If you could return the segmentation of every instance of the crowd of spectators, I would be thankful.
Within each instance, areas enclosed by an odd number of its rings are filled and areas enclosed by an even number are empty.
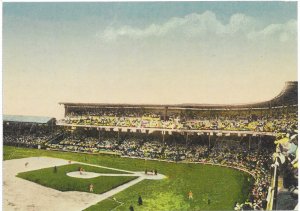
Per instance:
[[[222,130],[242,130],[262,132],[287,132],[296,128],[297,128],[297,122],[298,118],[297,113],[293,113],[288,116],[286,115],[280,115],[276,117],[261,116],[258,118],[253,118],[250,116],[246,117],[242,116],[236,116],[230,119],[231,118],[220,117],[216,120],[204,118],[196,120],[187,120],[184,124],[187,129],[197,129],[201,130],[205,129]]]
[[[21,135],[17,137],[14,135],[4,135],[3,139],[3,143],[6,145],[22,146],[24,147],[37,148],[38,146],[42,146],[42,145],[49,140],[49,136],[45,135],[39,136],[34,135],[36,134],[31,134],[27,135]]]
[[[46,148],[54,150],[59,150],[68,151],[79,152],[94,153],[105,152],[105,151],[109,152],[113,152],[116,148],[118,145],[117,140],[113,138],[107,138],[109,139],[99,141],[97,138],[84,136],[72,135],[73,136],[68,136],[64,138],[64,139],[57,143],[50,143],[50,142],[45,144]]]
[[[30,129],[22,131],[20,130],[18,131],[14,131],[4,130],[3,137],[3,144],[6,145],[18,146],[32,148],[44,148],[46,143],[60,134],[61,132],[60,130],[54,131],[49,131],[49,130],[42,127],[38,127],[40,128],[31,131]]]
[[[63,133],[63,128],[59,127],[50,126],[46,124],[31,123],[15,122],[4,122],[3,125],[3,144],[6,145],[18,146],[22,147],[35,148],[44,148],[45,144],[58,136]]]
[[[294,207],[289,207],[298,205],[298,132],[293,134],[288,134],[285,136],[278,137],[278,141],[275,141],[276,147],[276,151],[273,155],[274,162],[273,167],[277,167],[278,171],[273,174],[278,174],[282,176],[283,180],[282,188],[280,186],[280,192],[285,193],[289,193],[285,197],[289,198],[290,204],[291,205],[281,204],[282,205],[281,209],[294,209]]]
[[[200,113],[197,115],[173,114],[166,118],[162,115],[149,112],[141,114],[133,111],[123,111],[115,110],[103,111],[99,110],[96,112],[70,112],[61,122],[66,124],[79,125],[110,126],[126,127],[149,128],[181,129],[202,130],[238,130],[264,132],[287,132],[296,128],[297,126],[298,115],[296,109],[289,113],[284,112],[283,110],[276,113],[270,114],[266,111],[259,114],[253,114],[245,112],[237,113],[222,114],[222,112],[218,115],[208,115],[205,113]]]
[[[165,121],[161,120],[160,118],[153,115],[148,115],[150,116],[135,117],[127,116],[113,116],[71,116],[73,117],[68,116],[60,122],[62,122],[67,124],[80,125],[84,125],[107,126],[113,126],[126,127],[149,128],[158,128],[177,129],[182,128],[182,124],[178,121],[175,119],[169,118],[169,120]]]

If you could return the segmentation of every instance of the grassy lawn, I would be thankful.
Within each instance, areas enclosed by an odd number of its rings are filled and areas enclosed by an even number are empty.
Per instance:
[[[34,182],[47,187],[62,191],[74,191],[89,192],[89,185],[92,184],[94,185],[94,193],[102,193],[125,183],[138,177],[117,176],[119,177],[99,177],[87,179],[76,178],[67,176],[66,173],[76,171],[81,167],[85,169],[85,171],[89,172],[102,173],[121,173],[123,172],[96,167],[86,165],[78,164],[69,164],[71,165],[58,166],[56,172],[54,171],[54,167],[25,172],[20,173],[16,176],[33,182]]]
[[[122,206],[123,210],[130,210],[128,209],[127,209],[123,206],[124,205],[117,202],[110,198],[108,199],[107,199],[101,202],[101,205],[99,202],[98,204],[93,206],[88,209],[89,210],[99,210],[108,211],[116,208],[120,206],[121,208]],[[135,210],[137,210],[136,208]]]
[[[147,161],[135,159],[121,158],[117,156],[105,155],[87,155],[75,153],[58,152],[10,147],[4,146],[4,159],[10,159],[37,156],[47,156],[83,162],[134,171],[143,171],[145,168],[150,169],[157,169],[159,173],[166,175],[168,179],[154,181],[150,180],[145,180],[119,193],[114,196],[117,200],[124,203],[121,207],[115,202],[110,199],[105,200],[87,209],[88,210],[110,210],[118,206],[115,210],[129,210],[130,204],[137,210],[232,210],[235,202],[243,202],[247,199],[253,180],[248,174],[232,169],[222,167],[196,164],[170,163],[155,161]],[[142,206],[137,206],[137,199],[140,194],[144,202]],[[194,199],[189,201],[187,195],[190,190],[193,192]],[[211,203],[208,205],[207,200],[210,199]]]
[[[241,202],[245,200],[249,190],[250,183],[246,174],[230,169],[213,166],[190,164],[173,164],[161,163],[157,164],[165,166],[161,171],[168,175],[168,179],[157,181],[149,181],[145,180],[138,184],[129,188],[125,191],[114,196],[117,200],[125,203],[124,205],[117,208],[116,210],[127,210],[131,204],[137,210],[232,210],[235,201]],[[91,207],[86,210],[109,210],[113,209],[115,205],[108,200],[105,200]],[[137,203],[138,195],[141,195],[144,201],[143,206],[138,206]],[[190,189],[193,193],[194,200],[188,200],[188,193]],[[211,202],[210,205],[207,204],[209,198]]]

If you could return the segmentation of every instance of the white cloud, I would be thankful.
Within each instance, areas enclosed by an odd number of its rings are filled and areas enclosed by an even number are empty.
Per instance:
[[[254,18],[238,13],[240,14],[235,14],[231,16],[228,26],[227,24],[225,27],[228,31],[229,30],[230,33],[242,32],[247,33],[252,30],[255,30],[256,27],[257,29],[258,23]]]
[[[297,36],[297,21],[295,20],[291,20],[283,24],[271,24],[258,31],[251,31],[247,36],[249,39],[254,40],[258,40],[271,41],[273,40],[283,42],[283,43],[288,41],[291,40],[295,41]]]
[[[104,42],[115,41],[118,39],[142,39],[155,37],[160,38],[167,38],[169,35],[181,37],[188,39],[191,38],[210,39],[213,37],[223,36],[235,37],[248,39],[250,40],[274,38],[281,42],[285,42],[291,39],[296,39],[297,25],[297,20],[291,20],[282,24],[277,23],[264,26],[258,19],[240,13],[231,15],[228,23],[224,24],[220,21],[219,21],[214,13],[210,11],[207,11],[201,14],[194,13],[181,17],[174,17],[162,24],[152,24],[143,28],[139,28],[132,26],[125,26],[117,28],[113,27],[108,27],[98,35]]]

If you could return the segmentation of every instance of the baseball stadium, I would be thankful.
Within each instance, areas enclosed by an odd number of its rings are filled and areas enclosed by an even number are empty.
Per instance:
[[[166,105],[148,104],[110,104],[74,103],[62,102],[58,104],[64,108],[64,118],[7,115],[3,116],[4,161],[3,166],[4,210],[217,210],[297,210],[298,200],[298,81],[288,81],[278,95],[268,101],[249,104],[171,104]]]
[[[27,2],[5,1],[2,5],[2,86],[1,117],[2,157],[2,209],[6,211],[186,211],[211,210],[298,210],[298,10],[298,3],[293,1],[121,1]]]

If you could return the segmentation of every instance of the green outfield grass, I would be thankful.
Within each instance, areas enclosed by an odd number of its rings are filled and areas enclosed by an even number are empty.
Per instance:
[[[119,206],[119,204],[109,199],[103,201],[87,209],[88,210],[111,210],[117,206],[116,210],[129,210],[130,204],[137,210],[232,210],[235,202],[244,202],[247,198],[254,179],[247,174],[233,169],[215,166],[196,164],[172,163],[124,158],[108,155],[90,155],[74,153],[58,152],[10,147],[4,146],[4,159],[10,159],[37,156],[47,156],[83,162],[132,171],[143,171],[145,168],[150,169],[157,169],[159,173],[166,175],[168,179],[153,181],[155,180],[145,180],[119,193],[114,196],[117,200],[125,204]],[[141,207],[137,205],[137,199],[140,194],[142,196],[144,203]],[[195,198],[192,200],[188,200],[187,194],[191,190]],[[208,205],[207,200],[210,199],[211,203]]]
[[[20,173],[16,176],[33,182],[34,182],[47,187],[62,191],[74,191],[89,192],[89,185],[93,183],[94,189],[94,193],[103,193],[107,191],[134,179],[138,177],[119,176],[117,177],[100,177],[85,179],[70,177],[66,175],[68,172],[72,172],[77,171],[81,166],[86,172],[104,173],[108,173],[121,174],[124,172],[117,171],[91,166],[79,164],[69,164],[71,165],[58,166],[56,172],[54,171],[54,167],[25,172]]]

